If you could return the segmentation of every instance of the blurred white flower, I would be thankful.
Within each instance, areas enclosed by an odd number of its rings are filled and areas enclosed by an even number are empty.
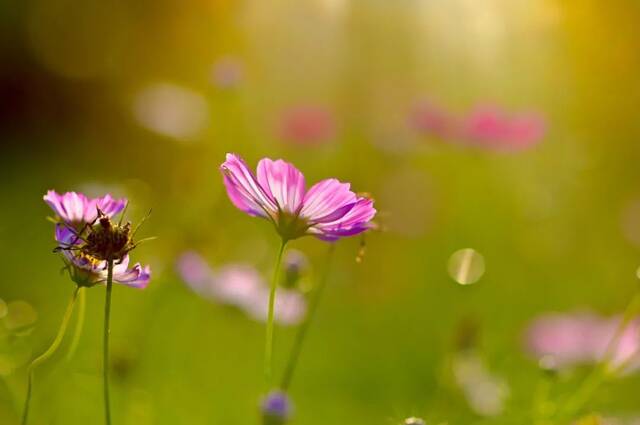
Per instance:
[[[179,274],[188,286],[195,292],[202,297],[222,304],[235,306],[242,310],[251,318],[261,321],[266,321],[268,311],[269,287],[257,270],[252,266],[244,264],[228,264],[216,270],[211,269],[204,259],[198,254],[194,252],[186,252],[179,257],[176,267]],[[306,299],[298,290],[280,288],[275,303],[275,320],[284,325],[296,325],[305,317],[307,306]]]

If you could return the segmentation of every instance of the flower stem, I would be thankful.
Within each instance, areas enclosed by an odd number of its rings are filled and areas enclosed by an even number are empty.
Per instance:
[[[110,318],[111,296],[113,280],[113,266],[114,261],[111,258],[108,262],[106,289],[104,325],[103,344],[103,371],[104,393],[105,421],[106,425],[110,425],[111,423],[110,403],[109,392],[109,345],[110,323]]]
[[[76,320],[76,325],[75,325],[73,338],[66,356],[66,361],[71,361],[77,349],[84,325],[85,314],[86,308],[86,292],[84,287],[80,287],[78,291],[78,316]]]
[[[640,307],[640,292],[637,292],[630,302],[625,310],[623,317],[614,334],[607,346],[600,362],[573,395],[567,402],[562,410],[563,417],[570,418],[575,414],[587,403],[606,378],[610,376],[612,371],[610,367],[610,363],[620,342],[620,339]]]
[[[60,326],[57,334],[53,342],[45,352],[33,360],[28,367],[27,372],[28,376],[27,391],[26,399],[22,419],[22,425],[26,425],[28,420],[29,410],[31,398],[33,382],[33,377],[35,368],[50,358],[56,351],[60,345],[66,332],[67,327],[72,314],[74,305],[79,291],[79,287],[76,287],[66,309]]]
[[[273,353],[274,321],[275,299],[279,273],[282,257],[287,241],[283,239],[279,251],[270,288],[267,323],[266,326],[265,353],[264,362],[264,375],[266,391],[270,389],[272,379]]]
[[[325,265],[317,287],[314,292],[311,299],[308,312],[303,322],[298,329],[281,384],[281,390],[286,391],[289,387],[295,371],[305,338],[311,323],[315,315],[327,282],[331,263],[335,249],[335,244],[331,243],[328,251]]]

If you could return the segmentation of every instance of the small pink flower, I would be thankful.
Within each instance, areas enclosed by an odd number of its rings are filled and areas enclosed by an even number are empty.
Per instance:
[[[327,110],[317,106],[308,105],[295,107],[287,110],[282,114],[280,125],[280,136],[285,140],[305,145],[314,145],[328,140],[334,137],[335,133],[335,123],[332,114]]]
[[[507,114],[504,110],[494,107],[478,107],[462,121],[460,135],[471,144],[491,149],[502,150],[520,150],[528,148],[538,143],[545,134],[545,123],[543,118],[535,114]]]
[[[560,368],[566,368],[582,364],[594,364],[602,360],[620,325],[620,317],[606,318],[590,313],[576,313],[572,314],[547,314],[536,319],[527,330],[527,342],[528,348],[532,354],[539,358],[548,357],[552,358],[555,365]],[[640,358],[638,358],[640,347],[640,322],[634,321],[625,328],[612,352],[610,360],[611,367],[615,368],[630,360],[623,372],[630,372],[640,367]]]
[[[358,234],[370,229],[370,223],[376,212],[372,200],[358,196],[350,190],[350,185],[334,179],[322,180],[307,190],[303,174],[291,164],[281,160],[262,159],[258,164],[256,177],[243,160],[235,154],[227,154],[226,160],[221,166],[227,193],[231,201],[236,207],[250,215],[264,218],[272,222],[284,241],[291,240],[307,235],[313,235],[323,240],[333,241],[343,237]]]

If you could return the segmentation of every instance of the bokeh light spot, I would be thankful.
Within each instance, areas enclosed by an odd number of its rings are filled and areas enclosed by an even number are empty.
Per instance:
[[[160,83],[148,86],[137,93],[134,100],[133,112],[138,122],[146,128],[160,134],[184,141],[192,140],[202,133],[208,125],[209,108],[205,98],[195,91],[169,83]]]
[[[485,264],[484,257],[474,249],[468,248],[456,251],[451,256],[448,263],[448,271],[451,278],[461,285],[466,285],[476,283],[483,275],[485,271]]]

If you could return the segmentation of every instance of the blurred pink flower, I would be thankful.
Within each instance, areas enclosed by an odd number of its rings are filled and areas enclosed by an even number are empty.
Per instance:
[[[520,150],[528,148],[540,142],[545,133],[546,127],[544,119],[540,116],[533,113],[511,114],[497,107],[485,106],[478,107],[462,120],[459,131],[460,137],[471,145],[498,150]]]
[[[566,368],[582,364],[596,364],[604,357],[605,353],[620,325],[620,317],[606,318],[590,313],[574,313],[572,314],[548,314],[535,319],[528,329],[526,334],[528,350],[535,356],[539,358],[550,357],[558,368]],[[610,361],[612,368],[617,368],[625,363],[626,367],[623,372],[631,372],[640,367],[640,359],[638,351],[640,347],[640,322],[636,320],[630,323],[621,335],[617,344],[613,349]]]
[[[321,107],[312,105],[302,105],[285,110],[282,114],[279,129],[280,137],[287,141],[303,145],[315,145],[329,140],[335,136],[336,129],[334,117],[330,111]]]
[[[458,124],[458,118],[444,108],[431,102],[421,102],[415,105],[410,115],[410,123],[413,128],[426,135],[446,139],[454,138],[456,136]]]
[[[197,253],[190,251],[183,254],[179,257],[176,266],[178,272],[181,277],[191,289],[203,298],[227,305],[231,305],[239,308],[252,318],[261,321],[266,321],[268,308],[269,290],[265,281],[254,267],[243,264],[228,264],[217,270],[211,269],[205,260]],[[304,297],[299,291],[278,288],[278,297],[275,303],[275,320],[284,325],[296,325],[305,317],[307,305]]]

